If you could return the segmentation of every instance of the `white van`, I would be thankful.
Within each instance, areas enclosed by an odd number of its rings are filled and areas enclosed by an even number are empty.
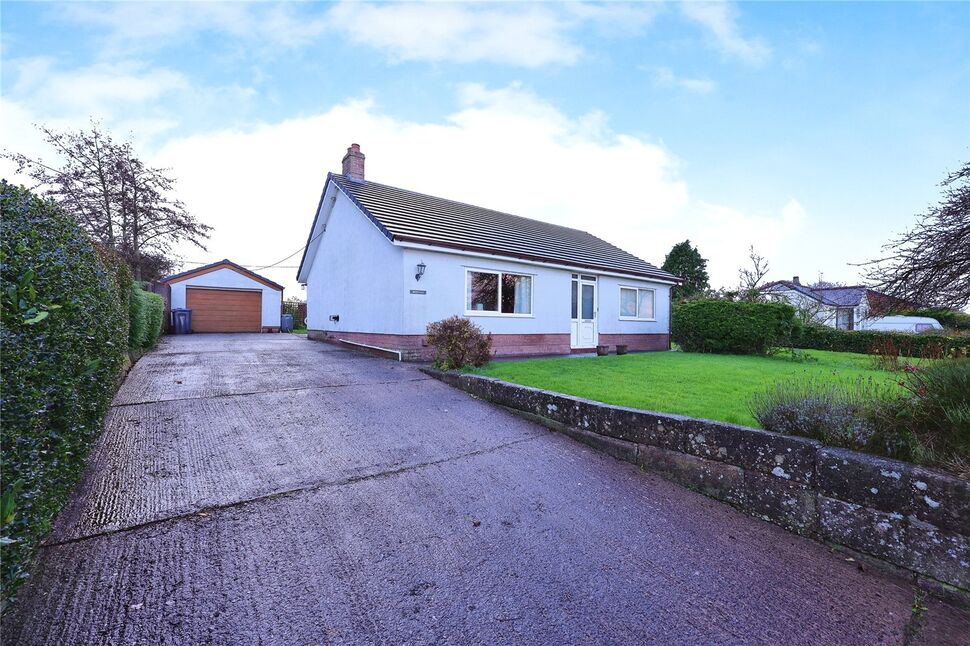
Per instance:
[[[917,316],[903,316],[889,316],[867,319],[858,322],[856,329],[875,331],[884,331],[918,333],[933,330],[943,330],[943,326],[934,318]]]

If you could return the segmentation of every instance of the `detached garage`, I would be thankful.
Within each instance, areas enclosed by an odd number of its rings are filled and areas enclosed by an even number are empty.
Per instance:
[[[282,309],[282,297],[283,287],[228,260],[223,260],[202,267],[170,276],[161,281],[171,286],[171,309],[184,308],[192,310],[192,332],[279,332]]]

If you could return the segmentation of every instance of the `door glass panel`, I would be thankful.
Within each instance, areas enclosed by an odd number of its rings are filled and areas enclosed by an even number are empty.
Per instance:
[[[571,288],[571,318],[575,320],[578,316],[578,285],[577,281],[572,281]]]
[[[582,319],[587,320],[592,320],[594,317],[594,292],[595,288],[593,285],[583,284],[582,287]]]

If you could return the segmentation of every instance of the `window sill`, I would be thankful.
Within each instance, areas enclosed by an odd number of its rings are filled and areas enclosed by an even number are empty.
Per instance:
[[[476,311],[465,311],[464,315],[468,317],[480,317],[503,318],[534,318],[534,315],[530,314],[515,314],[496,312],[474,310]]]
[[[658,320],[654,318],[625,317],[621,316],[617,320],[623,321],[646,322],[655,322]]]

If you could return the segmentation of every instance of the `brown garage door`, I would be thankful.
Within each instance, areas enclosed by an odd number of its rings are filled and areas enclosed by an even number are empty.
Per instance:
[[[191,288],[187,289],[187,307],[192,310],[192,332],[261,332],[261,301],[262,295],[261,291]]]

